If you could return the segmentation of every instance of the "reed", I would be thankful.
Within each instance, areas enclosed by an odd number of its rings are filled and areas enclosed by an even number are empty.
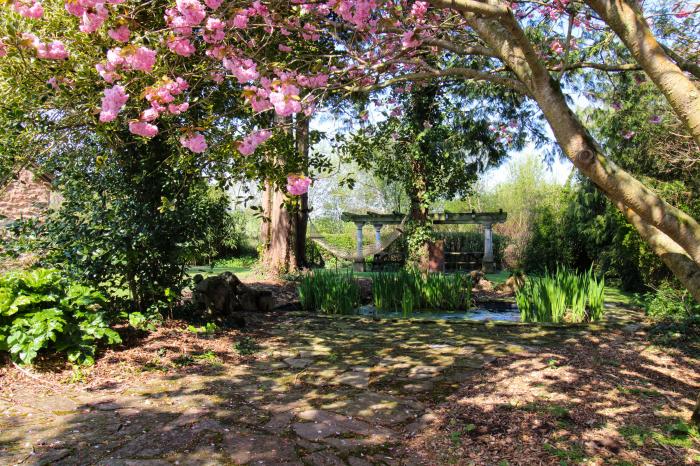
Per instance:
[[[591,269],[583,273],[579,273],[563,268],[558,268],[554,274],[548,273],[541,277],[531,277],[516,293],[516,302],[521,312],[521,320],[525,322],[552,322],[557,323],[566,321],[575,323],[596,321],[602,319],[604,312],[604,278],[597,279]]]
[[[360,292],[359,287],[351,272],[342,272],[319,270],[308,274],[304,275],[298,287],[299,298],[303,309],[309,311],[319,312],[327,314],[354,314],[360,303]]]
[[[374,276],[372,283],[373,300],[376,308],[383,311],[406,310],[410,302],[412,310],[424,310],[433,311],[438,310],[455,311],[469,308],[472,302],[471,289],[471,279],[469,275],[458,273],[454,274],[424,273],[414,270],[403,270],[395,273],[379,273]]]

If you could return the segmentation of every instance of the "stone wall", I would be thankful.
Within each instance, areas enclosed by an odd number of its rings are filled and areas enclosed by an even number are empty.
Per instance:
[[[37,175],[28,169],[23,168],[4,186],[0,186],[0,217],[5,217],[9,220],[15,220],[20,218],[41,217],[46,209],[60,202],[58,195],[52,191],[50,183],[45,179]]]

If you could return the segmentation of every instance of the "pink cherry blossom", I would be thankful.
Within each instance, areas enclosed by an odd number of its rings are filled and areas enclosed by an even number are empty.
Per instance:
[[[169,49],[178,55],[188,57],[195,53],[196,49],[194,45],[187,38],[177,37],[170,37],[167,42],[167,45]]]
[[[121,42],[127,42],[130,37],[130,31],[128,25],[122,25],[116,28],[108,30],[109,37],[116,41]]]
[[[206,5],[211,9],[214,10],[218,9],[222,3],[223,0],[204,0]]]
[[[624,139],[628,140],[632,139],[635,135],[636,133],[633,131],[628,131],[630,130],[623,132],[622,136],[623,136]]]
[[[662,121],[662,117],[658,115],[652,115],[649,120],[651,124],[660,124]]]
[[[154,125],[147,122],[139,121],[133,121],[129,123],[129,131],[134,134],[144,137],[148,138],[152,138],[158,134],[158,127]]]
[[[225,37],[225,22],[218,18],[210,17],[207,20],[203,37],[206,42],[211,44],[221,42]]]
[[[254,112],[258,113],[271,109],[272,105],[269,100],[269,91],[263,88],[259,88],[254,86],[245,86],[243,94],[250,104]]]
[[[51,86],[54,90],[59,90],[58,81],[56,78],[57,77],[53,77],[48,80],[47,79],[47,84]]]
[[[64,44],[60,41],[56,40],[50,43],[46,43],[36,42],[35,45],[38,57],[43,59],[58,60],[62,60],[67,59],[69,55],[65,48]]]
[[[204,6],[197,0],[177,0],[176,3],[178,12],[180,13],[185,20],[188,26],[197,26],[203,21],[206,16],[206,12]]]
[[[292,48],[284,44],[279,44],[278,47],[279,50],[283,52],[291,52],[292,50]]]
[[[412,15],[419,19],[422,19],[425,15],[428,9],[428,2],[422,1],[416,1],[412,6],[411,11],[411,15]]]
[[[16,0],[13,5],[14,10],[21,15],[28,18],[34,19],[38,19],[42,17],[44,12],[43,7],[40,3],[35,0]]]
[[[127,102],[129,96],[125,91],[124,87],[117,85],[104,90],[104,96],[101,103],[101,110],[99,118],[99,121],[103,123],[109,122],[114,120]]]
[[[157,110],[153,108],[151,108],[144,110],[140,115],[140,120],[142,121],[151,122],[157,119],[160,115],[160,114]]]
[[[151,71],[155,63],[156,52],[145,47],[139,47],[132,53],[128,54],[125,58],[126,62],[132,69],[146,72]]]
[[[204,136],[200,133],[191,134],[185,135],[180,138],[180,143],[186,148],[195,153],[202,153],[206,151],[208,147],[207,143]]]
[[[248,22],[249,18],[246,12],[245,11],[239,13],[235,15],[232,22],[232,26],[239,29],[246,29],[248,26]]]
[[[1,39],[0,42],[0,58],[5,57],[7,54],[8,53],[7,46]]]
[[[167,108],[168,108],[168,112],[174,115],[178,115],[185,112],[189,109],[189,105],[188,101],[180,104],[169,104]]]
[[[237,79],[241,83],[245,83],[257,79],[259,75],[256,64],[250,59],[240,59],[234,56],[224,58],[222,62],[225,68],[227,68]]]
[[[287,178],[287,192],[292,195],[299,196],[304,194],[308,192],[309,185],[311,184],[311,179],[303,175],[290,174]]]
[[[271,132],[267,130],[261,130],[252,133],[245,137],[241,143],[239,143],[238,150],[242,155],[248,156],[254,153],[258,146],[267,140],[272,136]]]
[[[421,45],[421,41],[416,37],[414,31],[406,31],[402,36],[401,44],[405,48],[415,48]]]
[[[79,28],[81,32],[89,34],[94,32],[102,26],[109,14],[109,12],[102,3],[96,3],[94,7],[86,10],[81,17],[80,25]]]
[[[550,50],[555,53],[557,54],[561,54],[564,52],[564,48],[561,42],[557,39],[553,40],[550,45]]]

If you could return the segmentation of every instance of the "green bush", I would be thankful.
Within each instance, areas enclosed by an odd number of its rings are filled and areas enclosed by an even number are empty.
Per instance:
[[[654,292],[646,293],[642,298],[641,303],[645,310],[647,315],[658,320],[664,319],[679,320],[688,318],[695,315],[700,317],[700,304],[694,300],[687,290],[682,290],[673,286],[667,280]]]
[[[89,287],[73,283],[56,270],[46,269],[38,269],[25,272],[12,272],[0,275],[0,351],[9,352],[12,360],[29,365],[41,350],[65,353],[70,362],[87,365],[93,364],[98,341],[104,340],[109,344],[121,343],[119,335],[109,327],[105,308],[106,300],[103,295]]]
[[[554,274],[547,273],[540,277],[532,277],[521,287],[516,291],[516,300],[523,322],[550,322],[559,323],[565,321],[576,323],[597,321],[603,318],[604,312],[604,278],[597,279],[591,269],[583,273],[579,273],[563,268],[558,268]]]
[[[303,308],[308,311],[319,311],[326,314],[353,314],[360,303],[360,292],[359,287],[351,272],[338,272],[322,270],[317,270],[302,277],[298,289],[299,297]]]
[[[395,273],[384,272],[375,274],[372,281],[372,288],[374,304],[377,309],[387,311],[393,311],[400,309],[406,314],[410,314],[414,309],[431,310],[461,310],[471,306],[471,279],[469,275],[456,273],[452,274],[429,273],[425,274],[415,271],[403,270]]]

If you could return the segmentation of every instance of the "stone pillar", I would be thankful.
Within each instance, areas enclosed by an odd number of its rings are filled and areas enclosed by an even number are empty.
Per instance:
[[[381,230],[383,226],[382,224],[374,224],[375,236],[375,248],[380,249],[381,249]]]
[[[362,255],[363,249],[363,223],[356,223],[356,256],[353,265],[353,270],[359,272],[364,271],[364,259]]]
[[[493,251],[493,247],[492,224],[484,224],[484,253],[482,261],[482,268],[483,272],[487,273],[491,273],[495,272],[495,267]]]

